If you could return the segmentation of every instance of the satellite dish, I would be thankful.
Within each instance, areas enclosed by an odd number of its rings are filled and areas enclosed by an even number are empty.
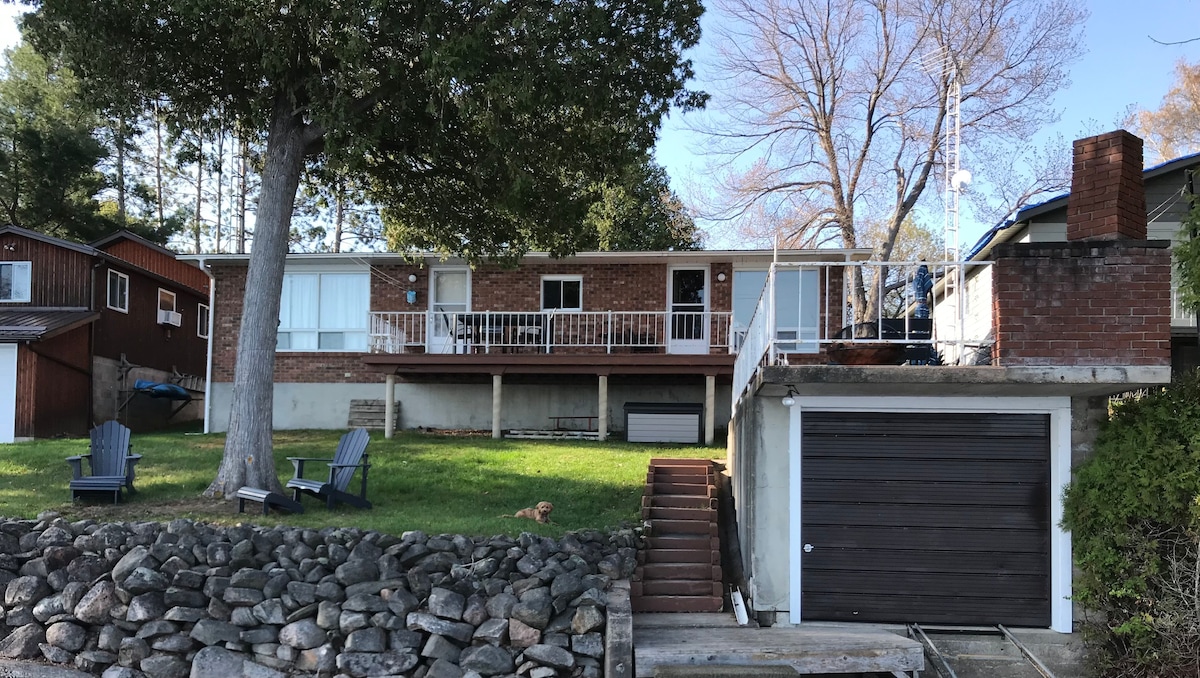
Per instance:
[[[959,190],[965,190],[970,184],[972,180],[972,175],[968,170],[960,169],[951,177],[951,184],[954,189]]]

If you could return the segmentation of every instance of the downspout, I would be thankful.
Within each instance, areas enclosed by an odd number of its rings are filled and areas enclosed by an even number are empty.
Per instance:
[[[197,262],[197,266],[209,277],[209,306],[209,334],[207,340],[207,352],[205,378],[205,397],[203,426],[202,433],[207,434],[211,433],[212,400],[211,396],[212,382],[213,346],[215,323],[215,278],[205,264],[205,257],[200,257]]]

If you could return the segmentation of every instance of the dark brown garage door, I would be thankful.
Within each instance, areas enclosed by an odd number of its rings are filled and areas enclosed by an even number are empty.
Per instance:
[[[814,620],[1049,626],[1049,416],[997,414],[802,413],[802,542],[802,618]]]

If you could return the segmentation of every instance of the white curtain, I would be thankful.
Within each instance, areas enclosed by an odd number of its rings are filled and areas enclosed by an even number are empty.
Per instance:
[[[283,283],[280,313],[280,330],[299,329],[317,329],[317,316],[319,277],[315,274],[285,274]]]
[[[322,274],[320,282],[320,328],[328,330],[366,330],[368,325],[369,279],[367,274]]]

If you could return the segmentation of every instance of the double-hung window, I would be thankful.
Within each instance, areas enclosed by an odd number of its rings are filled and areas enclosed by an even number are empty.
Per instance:
[[[365,273],[288,273],[284,277],[277,344],[277,351],[366,351],[369,298],[369,276]]]
[[[31,262],[25,261],[17,262],[0,262],[0,302],[31,302]]]
[[[127,314],[129,310],[128,300],[129,286],[129,277],[121,272],[109,269],[107,279],[107,307]]]
[[[582,311],[582,276],[577,274],[572,276],[542,276],[542,310],[553,310],[578,312]]]

